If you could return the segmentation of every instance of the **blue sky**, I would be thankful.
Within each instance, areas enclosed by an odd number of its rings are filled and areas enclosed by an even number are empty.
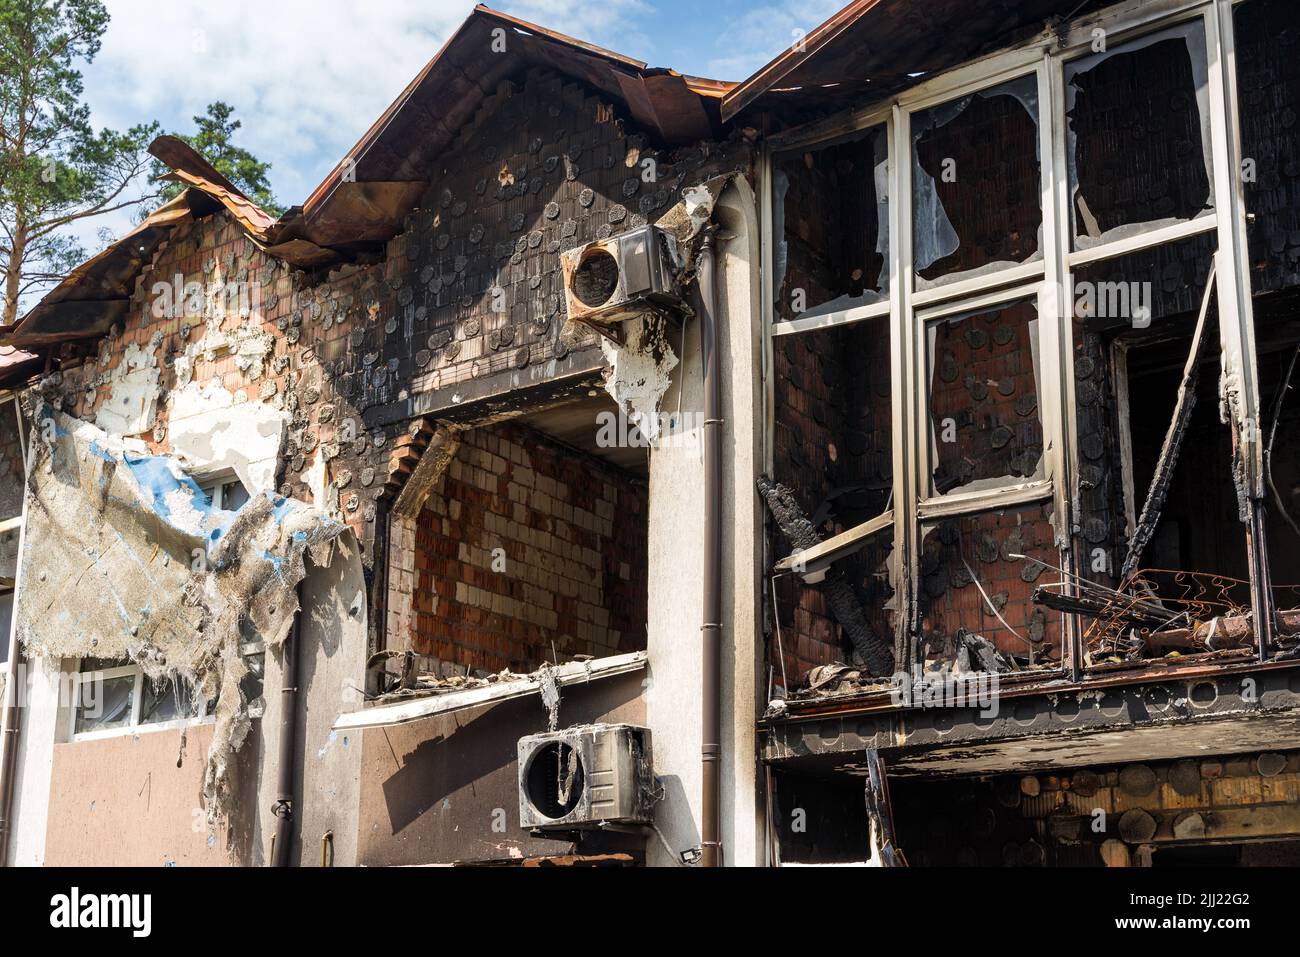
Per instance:
[[[191,132],[191,117],[219,98],[233,105],[243,123],[239,143],[272,164],[271,184],[282,205],[299,204],[428,60],[471,10],[474,0],[301,0],[171,0],[166,4],[106,0],[112,19],[97,59],[84,69],[86,96],[96,124],[119,128],[156,119],[168,130]],[[790,43],[794,29],[810,30],[843,4],[838,0],[498,0],[497,9],[660,66],[719,79],[742,80]],[[120,217],[87,225],[88,246],[98,225],[120,234],[130,221]]]

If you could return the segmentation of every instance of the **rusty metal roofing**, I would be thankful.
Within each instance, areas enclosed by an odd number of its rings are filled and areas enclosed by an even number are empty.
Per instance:
[[[6,388],[25,379],[39,368],[42,361],[41,357],[34,353],[24,351],[13,346],[0,346],[0,388]]]
[[[1031,36],[1065,16],[1072,17],[1104,4],[1095,0],[854,0],[804,37],[802,43],[787,50],[723,96],[720,117],[727,123],[750,109],[780,109],[784,106],[835,108],[849,102],[864,103],[898,92],[927,75],[945,70]]]
[[[165,135],[156,138],[149,146],[149,152],[168,166],[172,172],[160,178],[195,188],[213,198],[229,211],[245,230],[260,240],[264,240],[277,221],[253,202],[194,149],[175,136]]]

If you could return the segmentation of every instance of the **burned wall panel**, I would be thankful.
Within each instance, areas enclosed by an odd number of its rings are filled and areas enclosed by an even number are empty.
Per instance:
[[[659,219],[682,199],[682,191],[721,173],[748,166],[744,145],[709,143],[663,150],[619,116],[613,106],[584,87],[546,71],[533,70],[502,84],[486,99],[429,175],[433,185],[407,220],[404,232],[388,244],[386,280],[396,301],[393,311],[384,310],[382,335],[358,348],[341,368],[361,379],[371,422],[403,419],[411,414],[508,391],[556,377],[601,367],[602,361],[594,332],[567,325],[560,253]]]
[[[1300,285],[1300,66],[1300,8],[1286,0],[1249,0],[1234,7],[1239,118],[1248,227],[1250,269],[1253,292],[1257,295]]]

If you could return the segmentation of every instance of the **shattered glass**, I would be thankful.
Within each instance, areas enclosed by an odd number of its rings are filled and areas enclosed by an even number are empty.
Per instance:
[[[1076,250],[1089,248],[1212,213],[1215,205],[1212,171],[1207,55],[1203,24],[1199,18],[1109,50],[1101,50],[1065,65],[1065,99],[1073,245]]]
[[[1029,75],[917,113],[912,117],[913,251],[918,289],[986,273],[1041,259],[1042,196],[1036,75]]]
[[[889,286],[888,184],[888,139],[885,127],[878,126],[833,143],[777,157],[773,180],[773,235],[777,238],[774,265],[777,315],[783,319],[808,318],[887,301]]]
[[[91,677],[82,679],[79,689],[74,730],[76,734],[129,727],[132,721],[136,677],[134,673],[106,679],[92,672]]]

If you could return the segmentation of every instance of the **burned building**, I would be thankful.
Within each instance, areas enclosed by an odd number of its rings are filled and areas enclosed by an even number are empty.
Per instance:
[[[1293,157],[1300,16],[1282,0],[853,4],[741,84],[681,76],[480,7],[311,196],[276,221],[177,139],[151,147],[187,190],[73,273],[0,338],[0,584],[10,632],[0,832],[10,863],[423,864],[432,863],[1074,865],[1294,862],[1298,847],[1300,598],[1295,403],[1298,176]]]

